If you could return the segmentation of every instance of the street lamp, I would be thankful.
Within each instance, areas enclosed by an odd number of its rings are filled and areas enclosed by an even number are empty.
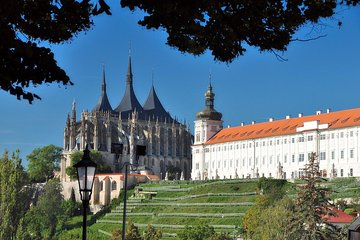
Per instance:
[[[90,152],[88,149],[88,145],[87,145],[82,158],[79,162],[74,165],[76,169],[77,173],[77,177],[79,185],[80,196],[83,204],[83,229],[82,240],[86,240],[86,211],[89,204],[89,201],[91,196],[92,190],[97,164],[93,162],[90,158]]]
[[[126,167],[125,168],[125,176],[123,189],[124,189],[123,207],[123,216],[122,233],[122,240],[125,240],[126,222],[126,212],[127,194],[127,184],[128,170],[128,166],[130,166],[130,170],[132,171],[136,171],[137,169],[137,165],[133,164],[129,162],[124,162],[122,168]]]

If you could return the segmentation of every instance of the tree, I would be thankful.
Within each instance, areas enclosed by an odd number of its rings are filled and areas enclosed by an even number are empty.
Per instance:
[[[104,13],[110,14],[109,7],[105,4],[104,0],[100,0],[94,7],[89,0],[43,0],[39,1],[17,0],[12,0],[0,5],[0,89],[10,93],[12,95],[16,95],[18,99],[27,99],[30,103],[35,99],[41,99],[38,95],[34,93],[25,91],[27,87],[56,82],[60,85],[71,85],[73,84],[63,69],[58,66],[53,54],[50,49],[41,46],[41,42],[47,42],[53,44],[59,44],[70,40],[80,32],[90,29],[93,23],[91,19],[93,15]]]
[[[246,213],[243,223],[246,231],[246,238],[254,240],[270,240],[274,239],[281,240],[294,239],[289,235],[288,225],[294,212],[295,204],[293,200],[287,197],[280,199],[276,202],[274,202],[271,200],[266,200],[266,196],[260,196],[257,200],[255,205]],[[274,203],[269,205],[270,202]]]
[[[8,152],[5,152],[0,159],[0,239],[14,239],[15,237],[20,220],[22,218],[29,207],[30,203],[30,197],[28,193],[28,189],[24,186],[28,183],[27,176],[21,164],[21,160],[19,156],[19,151],[16,151],[16,153],[13,153],[9,159]]]
[[[60,218],[65,214],[62,207],[64,199],[61,193],[62,191],[62,186],[58,178],[54,178],[47,182],[45,186],[43,194],[41,195],[37,204],[30,209],[27,213],[25,217],[25,222],[27,231],[33,239],[50,239],[54,236],[56,228]]]
[[[126,233],[126,240],[142,240],[141,235],[140,235],[138,227],[137,227],[131,222],[129,222],[127,226]]]
[[[143,236],[143,240],[160,240],[162,237],[162,232],[160,230],[156,230],[152,225],[148,224],[147,227],[144,232]]]
[[[326,180],[321,178],[320,175],[318,158],[316,154],[312,153],[309,159],[309,161],[302,170],[304,174],[302,178],[305,182],[305,184],[299,187],[298,195],[297,195],[295,212],[293,215],[293,219],[289,222],[290,231],[292,235],[292,239],[301,239],[305,240],[318,239],[339,239],[339,230],[337,227],[326,221],[325,216],[329,216],[334,215],[333,209],[334,205],[330,201],[329,194],[330,196],[330,190],[320,185]]]
[[[262,52],[269,51],[278,55],[275,51],[286,51],[290,41],[301,41],[305,39],[294,39],[293,37],[297,30],[306,24],[316,24],[323,18],[328,18],[334,16],[336,7],[347,6],[355,6],[360,4],[360,0],[345,0],[341,1],[331,0],[326,1],[312,0],[263,0],[259,1],[239,0],[201,0],[197,1],[187,0],[160,1],[156,0],[121,0],[121,7],[128,8],[132,11],[139,9],[147,13],[138,23],[148,29],[163,29],[168,33],[167,44],[181,51],[197,55],[203,54],[206,50],[210,51],[216,60],[224,62],[230,62],[245,53],[247,45],[257,48]],[[340,20],[337,25],[341,26]]]
[[[215,235],[215,231],[213,227],[212,226],[204,225],[200,225],[195,227],[189,226],[185,226],[185,229],[179,233],[179,238],[182,240],[207,240],[211,238],[211,237]]]
[[[47,181],[54,176],[54,171],[59,171],[59,164],[61,160],[62,148],[54,145],[49,145],[44,147],[35,149],[27,156],[28,164],[28,170],[29,176],[32,182],[42,182]]]
[[[111,173],[112,171],[111,167],[105,163],[105,162],[101,153],[93,149],[90,153],[90,157],[92,161],[94,161],[97,165],[96,173]],[[76,169],[72,166],[81,160],[83,155],[83,151],[74,151],[70,156],[71,164],[70,166],[66,168],[66,172],[69,177],[73,180],[76,179],[77,175],[76,174]]]

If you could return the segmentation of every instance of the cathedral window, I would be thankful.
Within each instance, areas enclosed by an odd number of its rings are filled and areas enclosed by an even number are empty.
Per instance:
[[[113,181],[112,184],[112,190],[116,190],[117,189],[117,185],[116,181]]]

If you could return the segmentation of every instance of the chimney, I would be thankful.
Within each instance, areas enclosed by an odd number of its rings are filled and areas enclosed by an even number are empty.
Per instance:
[[[321,110],[317,110],[319,111],[316,111],[316,115],[320,115],[321,114]]]
[[[244,122],[242,122],[241,121],[240,126],[244,126]]]
[[[290,119],[292,117],[290,115],[286,115],[286,119]]]
[[[269,122],[273,122],[274,118],[269,118]]]
[[[299,119],[301,117],[303,117],[303,115],[304,114],[300,113],[298,115]]]
[[[231,128],[230,124],[229,126],[228,124],[227,128]]]
[[[330,113],[331,109],[329,108],[327,108],[326,111],[326,113]]]
[[[254,125],[256,122],[257,121],[252,121],[252,125]]]

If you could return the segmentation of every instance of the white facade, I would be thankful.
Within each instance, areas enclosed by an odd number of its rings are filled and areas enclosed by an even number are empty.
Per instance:
[[[265,123],[260,123],[223,129],[218,132],[210,132],[208,127],[212,125],[212,120],[195,120],[195,142],[192,148],[192,179],[220,179],[268,177],[289,179],[298,178],[302,175],[302,170],[312,152],[317,153],[319,160],[322,177],[339,177],[360,176],[360,109],[352,109],[332,113],[328,111],[324,113],[319,112],[311,116],[304,116],[300,113],[298,118],[287,117],[282,120],[275,121],[271,119]],[[200,131],[200,139],[196,138],[197,131]],[[205,131],[205,137],[202,136]]]
[[[288,179],[301,177],[301,170],[308,159],[310,152],[317,152],[319,157],[320,169],[324,177],[337,177],[360,176],[359,126],[330,130],[300,132],[296,134],[271,137],[206,145],[193,145],[193,170],[192,179],[209,179],[224,178],[228,179],[235,178],[244,178],[248,177],[253,178],[265,176],[265,177],[284,178]],[[282,167],[281,171],[278,166]]]

